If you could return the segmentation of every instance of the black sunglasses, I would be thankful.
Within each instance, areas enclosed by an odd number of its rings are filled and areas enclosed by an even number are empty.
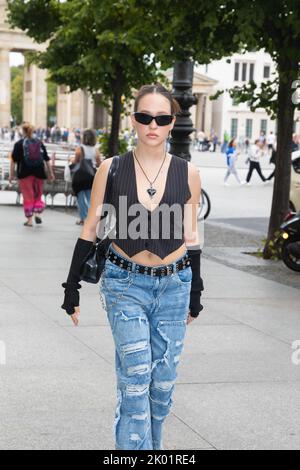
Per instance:
[[[149,125],[152,121],[154,119],[157,125],[160,126],[165,126],[171,124],[173,117],[172,115],[163,115],[153,116],[145,113],[139,112],[135,112],[133,113],[137,122],[144,125]]]

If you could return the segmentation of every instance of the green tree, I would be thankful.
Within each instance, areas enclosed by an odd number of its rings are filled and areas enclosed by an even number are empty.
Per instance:
[[[26,30],[27,34],[39,42],[49,41],[46,51],[38,54],[35,59],[40,67],[48,69],[51,80],[59,84],[69,85],[71,91],[81,88],[86,89],[93,94],[101,90],[103,98],[101,103],[111,108],[112,122],[109,143],[109,155],[117,154],[118,150],[118,143],[120,116],[132,94],[133,89],[139,88],[142,84],[152,82],[158,79],[163,80],[163,76],[153,60],[154,40],[154,31],[141,16],[141,12],[135,0],[117,0],[111,3],[104,0],[91,0],[84,2],[77,0],[71,0],[67,2],[40,0],[34,0],[27,2],[20,0],[9,0],[8,4],[10,25]],[[127,99],[123,104],[122,95]]]
[[[254,95],[252,103],[255,108],[255,101],[267,109],[272,108],[278,119],[278,152],[272,206],[267,241],[264,252],[266,258],[270,255],[268,246],[288,210],[291,164],[290,153],[295,105],[291,99],[295,90],[291,87],[298,77],[300,52],[300,12],[298,0],[209,0],[203,2],[191,0],[119,0],[108,2],[104,0],[90,0],[86,2],[75,0],[64,2],[53,0],[34,0],[27,2],[20,0],[9,0],[9,17],[11,24],[27,31],[30,36],[41,42],[49,40],[47,51],[38,55],[37,60],[40,66],[49,69],[51,78],[57,83],[70,85],[71,89],[86,88],[92,92],[102,90],[104,104],[112,103],[112,125],[109,147],[109,155],[116,154],[120,115],[123,109],[122,94],[129,100],[133,89],[144,83],[152,82],[161,77],[157,65],[160,61],[162,69],[172,66],[175,60],[192,60],[202,64],[239,52],[263,48],[271,55],[277,66],[278,82],[272,85],[275,89],[267,85]]]
[[[160,53],[164,64],[174,60],[181,60],[184,56],[203,63],[239,52],[263,49],[270,54],[277,67],[277,78],[264,84],[258,89],[254,82],[240,90],[232,90],[232,96],[252,103],[252,111],[263,106],[273,118],[277,117],[278,128],[277,141],[277,160],[272,204],[267,239],[264,250],[264,258],[269,258],[272,254],[269,247],[289,208],[289,200],[291,169],[291,145],[296,101],[293,97],[299,75],[300,47],[300,9],[298,0],[234,0],[207,0],[203,2],[167,0],[163,3],[168,15],[168,21],[163,17],[158,25],[158,33],[164,45]],[[156,4],[153,0],[150,4]]]
[[[14,120],[14,123],[18,125],[21,124],[23,115],[23,77],[24,71],[22,65],[16,66],[11,67],[11,113]]]
[[[240,0],[235,11],[236,33],[247,50],[256,49],[263,49],[270,54],[276,66],[277,76],[264,82],[259,86],[253,81],[240,88],[236,87],[230,91],[232,97],[244,102],[250,102],[252,112],[259,108],[264,108],[273,119],[277,118],[277,154],[275,178],[270,218],[267,239],[263,254],[265,259],[271,258],[272,252],[270,246],[289,208],[289,198],[291,174],[291,147],[295,109],[298,101],[293,99],[299,75],[300,50],[299,46],[300,38],[300,15],[299,2],[292,0],[265,0],[264,2]]]

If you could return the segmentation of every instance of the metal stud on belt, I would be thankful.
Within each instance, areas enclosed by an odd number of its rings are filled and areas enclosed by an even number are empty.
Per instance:
[[[156,275],[158,269],[161,276],[168,275],[172,273],[176,273],[180,270],[179,267],[180,263],[183,268],[190,265],[190,259],[186,253],[183,257],[182,261],[175,263],[175,269],[173,269],[174,263],[165,266],[160,268],[147,266],[143,266],[136,264],[135,272],[139,273],[148,274],[152,277]],[[111,251],[107,251],[106,257],[113,263],[128,271],[133,271],[132,269],[133,263],[129,261],[124,259],[120,255],[116,255]]]

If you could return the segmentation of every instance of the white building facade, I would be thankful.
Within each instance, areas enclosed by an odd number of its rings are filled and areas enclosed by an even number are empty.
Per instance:
[[[264,109],[258,109],[252,113],[247,103],[236,104],[229,94],[226,90],[218,99],[212,102],[212,132],[215,132],[222,142],[225,131],[231,137],[237,137],[240,142],[246,139],[253,141],[259,137],[262,130],[267,136],[270,132],[277,133],[276,120],[272,120]],[[249,52],[242,54],[237,54],[211,63],[207,65],[198,66],[196,70],[202,74],[218,81],[215,87],[215,92],[247,84],[250,80],[254,80],[258,86],[264,81],[271,80],[276,76],[276,69],[270,55],[262,51]],[[300,113],[296,110],[295,117],[295,121],[294,132],[300,133]]]

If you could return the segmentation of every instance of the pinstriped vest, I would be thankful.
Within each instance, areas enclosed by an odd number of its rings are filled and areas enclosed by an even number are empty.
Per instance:
[[[180,247],[184,242],[183,220],[184,212],[184,205],[191,196],[188,184],[188,163],[182,158],[172,155],[168,170],[164,193],[160,202],[153,211],[149,211],[138,200],[133,153],[130,151],[120,156],[119,166],[114,179],[112,194],[110,203],[114,206],[116,218],[115,237],[114,241],[130,258],[144,249],[162,258],[168,255]]]

